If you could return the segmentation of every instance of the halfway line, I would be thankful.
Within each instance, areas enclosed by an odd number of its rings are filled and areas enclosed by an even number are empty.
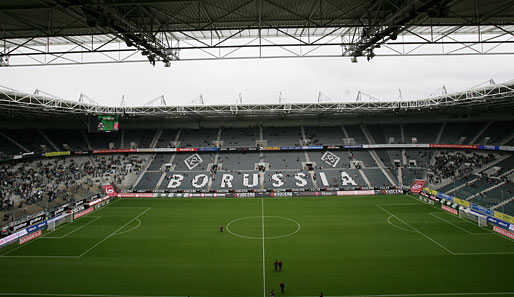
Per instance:
[[[266,297],[265,275],[265,244],[264,221],[264,211],[263,198],[261,198],[261,207],[262,227],[262,250],[263,270],[263,296]]]

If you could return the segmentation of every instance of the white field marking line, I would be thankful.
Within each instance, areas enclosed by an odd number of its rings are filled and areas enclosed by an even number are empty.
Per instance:
[[[400,221],[411,228],[416,231],[423,236],[428,239],[435,243],[442,248],[449,252],[450,254],[455,255],[457,255],[443,245],[433,239],[427,235],[423,233],[417,229],[413,227],[409,224],[402,220],[398,217],[378,205],[375,205],[380,208],[384,211],[388,213],[392,216],[393,216]]]
[[[505,236],[504,236],[485,227],[480,227],[480,226],[478,227],[487,231],[492,234],[499,236],[501,238],[508,240],[512,242],[514,242],[514,240]],[[409,197],[416,200],[417,202],[417,198],[411,195],[406,195]],[[442,211],[442,210],[438,208],[433,205],[429,205],[432,207],[440,211]],[[472,223],[467,221],[466,219],[461,219],[469,223],[474,226],[476,226],[476,225]],[[418,200],[418,203],[422,203],[422,205],[426,204]]]
[[[60,236],[42,236],[42,238],[56,239],[60,239],[64,238],[73,233],[90,224],[101,218],[101,216],[92,216],[89,218],[95,218],[95,219],[75,229],[64,235]],[[51,232],[47,234],[51,234],[53,232]]]
[[[136,219],[137,219],[151,209],[151,206],[144,211],[138,215],[116,230],[112,233],[110,234],[99,242],[94,245],[80,255],[78,256],[81,257],[83,256],[93,249],[108,239],[131,222]]]
[[[31,243],[32,243],[39,239],[44,238],[51,238],[53,237],[48,237],[40,236],[24,244],[10,250],[3,254],[0,254],[0,257],[22,258],[75,258],[79,258],[82,256],[13,256],[7,255],[14,251],[22,247],[24,247]],[[95,210],[91,212],[91,214],[98,211],[99,210],[106,209],[111,205],[121,200],[117,200],[104,207],[96,209]],[[63,224],[61,227],[72,224],[74,222],[86,217],[97,217],[95,216],[90,216],[90,214],[87,215],[79,218],[70,223]],[[113,207],[113,209],[122,208],[142,208],[140,207]],[[50,234],[55,231],[53,231],[46,234]]]
[[[33,256],[25,255],[27,256],[19,255],[21,256],[11,255],[0,255],[0,257],[9,258],[81,258],[78,256],[43,256]],[[0,295],[2,295],[1,292]],[[7,295],[9,295],[8,293]]]
[[[514,292],[478,292],[476,293],[469,292],[465,293],[428,293],[424,294],[420,293],[394,294],[387,294],[365,295],[350,295],[328,296],[326,297],[396,297],[409,296],[413,297],[420,296],[418,297],[427,296],[469,296],[492,295],[513,295]],[[125,295],[83,294],[71,294],[53,293],[55,294],[47,293],[0,293],[0,296],[47,296],[70,297],[185,297],[187,296],[151,295]],[[310,296],[289,296],[292,297],[312,297]]]
[[[392,216],[392,214],[391,216],[389,216],[387,220],[389,224],[395,227],[405,231],[416,233],[414,230],[410,230],[405,228],[403,228],[394,224],[389,220],[394,217]]]
[[[226,225],[226,230],[231,234],[235,236],[247,239],[259,240],[263,240],[262,239],[261,237],[255,237],[242,235],[232,232],[229,228],[230,225],[235,222],[247,219],[257,218],[261,218],[261,216],[252,216],[248,217],[245,217],[233,220]],[[277,236],[270,237],[266,237],[267,240],[274,239],[284,238],[296,234],[301,228],[301,227],[300,223],[292,219],[284,217],[276,216],[265,216],[263,217],[272,218],[276,218],[281,219],[288,220],[296,224],[297,224],[298,228],[294,231],[288,234]]]
[[[265,199],[261,198],[261,209],[262,229],[262,254],[263,274],[263,297],[266,297],[266,287],[265,280],[266,282],[265,269],[265,242],[264,223],[264,206],[263,202],[264,200]]]
[[[0,256],[6,256],[12,252],[13,252],[25,246],[26,246],[31,243],[34,242],[39,239],[44,238],[54,238],[52,237],[45,237],[45,235],[38,237],[24,244],[20,245],[17,247],[12,249],[1,255]],[[28,257],[26,256],[15,256],[18,257]],[[46,234],[50,234],[55,231],[53,231]],[[70,223],[69,223],[65,225],[72,224]],[[8,256],[11,257],[13,256]],[[66,257],[68,256],[63,256]]]
[[[465,232],[471,235],[491,235],[491,234],[486,232],[478,233],[471,232],[461,227],[456,225],[449,221],[440,217],[437,215],[435,215],[441,212],[433,213],[435,212],[429,212],[430,215],[443,221]]]
[[[138,224],[134,227],[128,230],[124,231],[120,233],[115,233],[114,236],[115,236],[127,233],[136,229],[141,225],[141,221],[139,219],[135,219],[138,221]]]

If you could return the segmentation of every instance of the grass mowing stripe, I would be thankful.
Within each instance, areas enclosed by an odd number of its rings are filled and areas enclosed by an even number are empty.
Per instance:
[[[264,199],[262,197],[261,200],[261,207],[262,227],[262,259],[263,279],[263,297],[266,297],[266,288],[265,281],[266,283],[265,268],[265,242],[264,223],[264,202],[263,204]]]
[[[427,235],[423,233],[417,229],[413,227],[409,224],[402,220],[401,219],[390,212],[386,210],[379,205],[377,204],[376,206],[388,213],[403,223],[419,233],[421,235],[435,243],[439,246],[447,251],[453,255],[457,255],[443,245],[433,239]]]
[[[137,216],[129,221],[121,227],[119,228],[109,235],[93,246],[80,255],[79,257],[81,257],[83,256],[96,247],[109,238],[114,235],[120,230],[122,229],[131,222],[137,219],[142,215],[149,211],[152,208],[150,207],[148,208]]]

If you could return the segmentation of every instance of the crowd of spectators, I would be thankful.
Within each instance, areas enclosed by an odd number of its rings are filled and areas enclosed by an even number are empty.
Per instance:
[[[473,152],[469,153],[458,152],[440,151],[438,155],[436,155],[434,164],[429,167],[431,170],[428,175],[429,183],[434,184],[440,183],[443,180],[451,177],[455,178],[469,174],[472,170],[482,166],[495,160],[495,156],[491,153],[487,154],[481,154]]]
[[[122,184],[127,175],[131,173],[137,174],[141,171],[144,164],[143,159],[137,156],[121,156],[95,156],[91,158],[61,158],[5,164],[0,167],[0,210],[3,211],[15,208],[24,208],[35,203],[44,206],[57,199],[64,201],[71,201],[75,196],[81,200],[86,195],[92,195],[100,191],[101,183],[108,181]]]

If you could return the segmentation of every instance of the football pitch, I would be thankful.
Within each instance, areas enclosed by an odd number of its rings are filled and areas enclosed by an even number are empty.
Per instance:
[[[163,199],[120,199],[73,222],[58,226],[56,230],[23,245],[15,244],[0,250],[0,296],[88,296],[92,297],[135,296],[191,296],[266,297],[274,290],[276,296],[319,296],[321,291],[326,296],[514,296],[514,241],[492,232],[490,228],[484,228],[406,195],[351,197]],[[275,271],[274,260],[283,261],[282,271]],[[279,285],[283,281],[286,291],[281,294]],[[225,229],[220,232],[221,223]]]

